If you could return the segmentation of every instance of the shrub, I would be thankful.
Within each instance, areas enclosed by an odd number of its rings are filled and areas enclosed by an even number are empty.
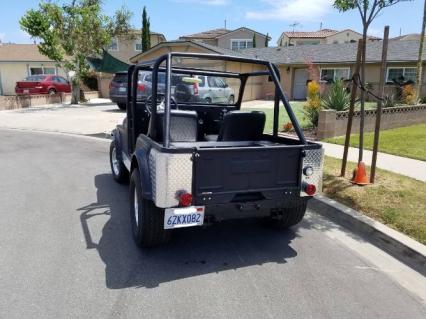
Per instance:
[[[330,89],[326,97],[322,100],[322,104],[324,108],[331,109],[338,111],[342,111],[348,108],[350,103],[350,96],[347,91],[343,81],[338,80],[331,84]]]
[[[411,105],[416,103],[415,98],[415,90],[413,86],[414,85],[409,84],[408,85],[404,85],[402,89],[402,101],[406,104],[407,104]]]
[[[315,81],[309,81],[307,88],[307,103],[304,105],[303,110],[305,117],[313,127],[317,127],[318,123],[319,112],[321,108],[320,89],[320,85]]]
[[[390,107],[394,107],[397,103],[398,102],[395,94],[386,94],[388,95],[384,95],[383,98],[382,106],[385,108]]]
[[[293,124],[291,122],[287,122],[283,124],[283,132],[288,132],[292,130],[293,128]]]

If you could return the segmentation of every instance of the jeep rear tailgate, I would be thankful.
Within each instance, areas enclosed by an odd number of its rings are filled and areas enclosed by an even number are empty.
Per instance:
[[[218,204],[233,201],[241,195],[248,194],[257,194],[257,196],[265,196],[268,192],[297,191],[300,187],[300,183],[302,156],[301,156],[303,148],[296,146],[283,146],[281,147],[272,147],[218,148],[199,149],[196,154],[194,164],[193,195],[195,195],[196,202],[200,204],[207,201],[212,204]]]

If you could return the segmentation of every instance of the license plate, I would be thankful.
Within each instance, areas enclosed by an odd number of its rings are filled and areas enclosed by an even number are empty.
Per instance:
[[[169,208],[165,210],[164,225],[164,229],[169,229],[186,227],[197,226],[202,225],[204,220],[204,214],[205,206],[190,206],[192,207],[178,208]]]
[[[119,90],[119,92],[126,92],[126,88],[124,87],[120,87]]]
[[[24,89],[23,92],[25,94],[29,93],[29,89]]]

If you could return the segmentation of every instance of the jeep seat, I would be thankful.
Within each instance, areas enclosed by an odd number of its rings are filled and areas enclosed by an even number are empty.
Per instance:
[[[170,142],[193,142],[197,141],[198,131],[198,119],[196,111],[171,110],[170,117]],[[157,141],[162,143],[163,138],[164,111],[158,111],[156,120],[157,134]]]
[[[265,123],[266,117],[264,112],[256,111],[246,112],[248,111],[231,111],[224,116],[220,129],[217,141],[257,141],[261,139],[263,134]]]

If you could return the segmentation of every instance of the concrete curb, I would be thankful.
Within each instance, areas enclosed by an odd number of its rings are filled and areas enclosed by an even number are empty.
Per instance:
[[[67,136],[83,138],[89,139],[100,140],[104,140],[111,141],[111,133],[109,132],[87,134],[72,132],[68,132],[49,130],[36,129],[18,128],[0,127],[0,130],[5,131],[10,131],[27,132],[32,132],[46,134],[53,134]]]
[[[405,264],[425,275],[426,275],[426,246],[414,240],[403,234],[388,227],[383,224],[372,219],[348,207],[322,195],[317,195],[309,203],[310,208],[321,215],[352,231],[361,235],[367,239],[373,244],[384,250]]]

